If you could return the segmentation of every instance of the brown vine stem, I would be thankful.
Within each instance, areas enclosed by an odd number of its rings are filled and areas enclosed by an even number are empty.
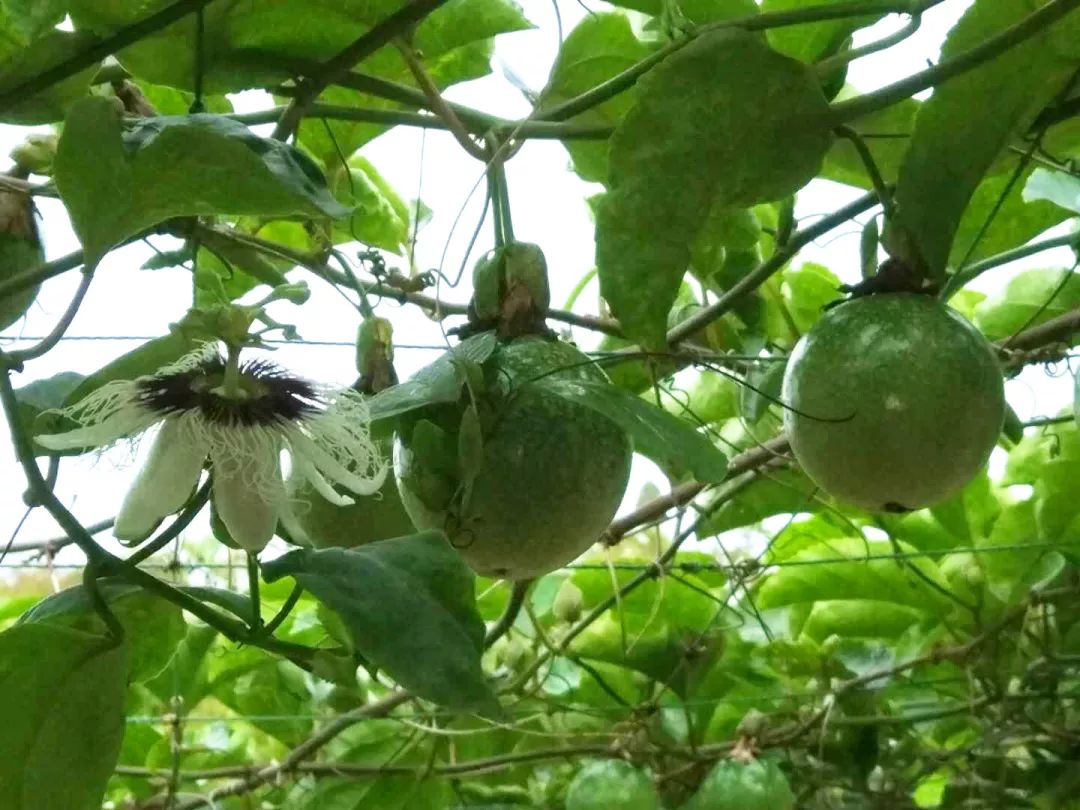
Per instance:
[[[309,256],[280,244],[229,229],[215,228],[200,224],[196,226],[196,232],[204,231],[216,236],[250,247],[305,268],[331,283],[351,289],[351,282],[345,274]],[[467,314],[468,305],[441,301],[422,293],[405,291],[391,285],[372,279],[363,281],[367,294],[393,299],[401,303],[411,303],[431,313],[442,316]],[[584,315],[558,309],[549,309],[546,316],[554,320],[615,336],[622,336],[621,326],[613,319]]]
[[[808,227],[793,234],[787,242],[756,268],[747,274],[721,295],[719,299],[673,327],[667,334],[667,344],[674,345],[706,327],[732,309],[740,299],[763,284],[774,274],[779,271],[804,247],[855,216],[868,210],[879,202],[876,192],[869,192]]]
[[[296,95],[283,113],[272,134],[275,139],[286,140],[293,134],[310,106],[325,89],[347,74],[357,64],[393,40],[411,29],[449,0],[414,0],[384,19],[329,60],[319,66],[318,72],[307,76],[298,83]]]
[[[20,102],[99,62],[118,51],[209,5],[214,0],[181,0],[156,13],[116,32],[83,51],[7,90],[0,94],[0,112],[6,111]]]
[[[359,776],[414,775],[420,777],[427,775],[450,776],[496,772],[523,763],[582,756],[617,756],[608,745],[578,745],[512,753],[474,760],[469,760],[441,765],[423,766],[369,765],[342,762],[298,763],[288,771],[292,774],[308,774],[320,776],[333,776],[338,775]],[[257,768],[238,766],[183,772],[179,775],[183,781],[189,781],[249,776],[259,772]],[[122,775],[152,779],[167,778],[168,771],[158,769],[120,766],[115,772]],[[160,807],[160,804],[142,804],[142,808]]]
[[[998,343],[1002,349],[1015,350],[1030,350],[1056,343],[1069,341],[1073,335],[1080,331],[1080,307],[1062,314],[1037,326],[1032,327]]]
[[[170,810],[193,810],[204,806],[214,807],[216,800],[248,793],[291,772],[341,733],[356,723],[366,719],[373,719],[385,716],[398,706],[413,698],[406,690],[398,690],[378,700],[341,715],[328,723],[321,729],[295,748],[280,762],[265,766],[250,773],[245,777],[211,791],[206,796],[196,797],[175,803]],[[163,806],[159,800],[152,800],[139,806],[138,810],[149,810]]]

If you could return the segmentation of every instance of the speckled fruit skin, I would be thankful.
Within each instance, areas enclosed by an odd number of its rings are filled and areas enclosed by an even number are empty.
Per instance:
[[[796,458],[813,481],[836,499],[872,510],[900,511],[933,505],[960,490],[986,462],[1001,432],[1005,405],[1002,372],[990,343],[964,318],[927,295],[896,293],[858,298],[832,309],[795,345],[783,380],[784,422]]]
[[[725,760],[716,764],[699,788],[698,792],[681,810],[792,810],[795,800],[786,777],[775,763],[759,760],[745,764],[731,760]]]
[[[413,534],[415,529],[405,510],[393,475],[388,475],[386,481],[376,496],[355,496],[356,503],[343,507],[336,506],[323,499],[306,480],[288,479],[287,490],[295,502],[296,520],[316,548],[340,547],[352,548],[381,540]],[[386,459],[392,452],[392,437],[388,436],[378,444]]]
[[[505,391],[496,422],[484,435],[482,468],[474,482],[467,515],[431,509],[406,485],[419,461],[399,430],[394,450],[395,469],[405,509],[419,529],[443,529],[468,564],[480,575],[518,580],[541,576],[575,559],[598,539],[617,511],[627,484],[633,450],[628,436],[605,417],[551,393],[530,381],[547,374],[602,382],[606,375],[569,344],[527,336],[499,346],[484,365],[485,380]],[[453,413],[440,419],[448,426],[460,422],[460,407],[454,406]],[[439,417],[422,411],[417,416]]]
[[[619,760],[602,760],[589,763],[580,770],[568,787],[565,803],[566,810],[660,810],[660,805],[651,779],[646,773],[627,762]]]

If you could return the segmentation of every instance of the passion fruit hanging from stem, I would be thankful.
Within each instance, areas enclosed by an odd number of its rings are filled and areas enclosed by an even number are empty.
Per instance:
[[[861,296],[830,309],[797,344],[788,362],[783,383],[784,421],[796,459],[814,482],[836,499],[872,510],[901,511],[927,507],[959,491],[986,462],[1000,435],[1005,409],[1002,373],[992,346],[973,325],[931,296],[917,293],[890,293]]]
[[[500,344],[479,369],[479,374],[457,402],[412,411],[400,423],[394,450],[395,471],[405,510],[419,529],[442,529],[469,565],[480,575],[518,580],[540,576],[570,562],[594,543],[612,520],[627,485],[632,454],[631,442],[625,432],[604,416],[544,389],[539,380],[551,377],[567,377],[596,382],[607,378],[587,357],[565,342],[531,335]]]

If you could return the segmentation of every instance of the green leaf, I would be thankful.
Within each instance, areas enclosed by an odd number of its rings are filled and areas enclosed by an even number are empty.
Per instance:
[[[331,173],[335,195],[355,211],[348,220],[336,222],[334,226],[334,243],[360,241],[372,247],[380,248],[404,256],[405,248],[411,237],[411,213],[407,204],[383,178],[370,162],[358,156],[350,160],[349,175],[339,169]]]
[[[840,279],[826,267],[812,262],[807,262],[800,265],[798,269],[786,269],[781,276],[784,303],[797,329],[803,333],[809,330],[820,318],[828,304],[841,298]]]
[[[654,50],[634,34],[629,19],[625,14],[608,12],[588,15],[571,31],[561,45],[546,87],[542,91],[539,109],[541,113],[590,90],[631,67],[648,56]],[[574,170],[587,182],[605,182],[608,174],[608,144],[607,140],[595,142],[570,139],[563,142],[572,159]],[[576,123],[615,126],[633,105],[637,90],[632,88],[593,108],[568,120]]]
[[[369,411],[373,422],[385,419],[432,404],[454,402],[459,398],[465,379],[462,366],[454,362],[455,355],[481,365],[496,348],[497,340],[494,332],[486,332],[466,339],[416,374],[410,380],[383,390],[368,400]]]
[[[27,46],[52,29],[63,20],[66,12],[67,0],[4,0],[0,5],[0,27],[4,37],[21,46]]]
[[[414,45],[423,57],[425,70],[439,89],[488,75],[495,35],[530,29],[531,25],[513,0],[451,0],[425,18],[414,32]],[[341,164],[342,155],[349,159],[355,150],[388,129],[386,125],[311,120],[301,125],[299,139],[328,167]],[[273,48],[321,60],[348,44],[355,36],[342,37],[343,32],[355,27],[357,18],[372,23],[384,16],[364,0],[353,0],[352,18],[334,30],[332,23],[323,25],[319,35],[325,37],[324,29],[332,34],[335,45],[310,48],[293,41],[297,34],[291,34],[274,44]],[[401,84],[414,85],[413,75],[394,48],[383,48],[360,64],[361,71]],[[340,88],[330,88],[319,97],[324,103],[380,109],[399,109],[401,105],[356,91]],[[306,0],[294,0],[291,15],[310,14]],[[346,4],[333,3],[333,14],[342,13]],[[392,3],[385,11],[393,11],[400,3]]]
[[[781,387],[786,364],[778,362],[769,362],[756,365],[746,378],[746,384],[741,387],[740,402],[741,413],[749,423],[756,424],[765,414],[770,406],[780,401]]]
[[[828,600],[815,602],[801,629],[801,634],[820,642],[834,635],[850,638],[896,638],[914,624],[925,619],[925,614],[908,607],[867,600]]]
[[[6,52],[0,43],[0,93],[9,91],[30,79],[82,52],[95,43],[94,38],[79,32],[49,30],[33,42]],[[98,66],[95,64],[7,108],[0,112],[0,123],[24,125],[44,124],[62,120],[69,106],[87,93],[92,78]]]
[[[688,473],[702,483],[714,483],[724,479],[727,468],[727,459],[706,436],[693,428],[690,424],[647,402],[642,398],[609,383],[572,379],[547,378],[538,383],[545,389],[578,404],[588,407],[607,417],[631,437],[635,451],[655,461],[662,467],[678,476]]]
[[[1080,213],[1080,180],[1067,172],[1052,170],[1040,167],[1032,171],[1023,190],[1023,200],[1046,200],[1072,213]]]
[[[816,544],[797,553],[764,580],[756,595],[755,604],[762,609],[826,600],[856,599],[888,602],[930,612],[948,612],[954,604],[927,582],[931,582],[944,589],[949,587],[934,563],[923,558],[895,559],[892,545],[885,541],[867,541],[856,538],[844,538]],[[898,550],[908,552],[914,549],[901,543]]]
[[[498,714],[498,705],[479,665],[485,627],[476,609],[472,575],[440,532],[425,532],[413,536],[378,542],[356,549],[297,550],[264,564],[264,577],[270,582],[291,575],[311,593],[340,615],[352,635],[357,650],[401,684],[421,696],[454,709]]]
[[[778,470],[759,477],[716,509],[710,513],[698,530],[698,534],[703,537],[758,523],[768,517],[779,514],[811,513],[818,511],[822,506],[816,497],[817,487],[798,470]]]
[[[69,394],[63,404],[68,405],[74,404],[107,383],[117,380],[133,380],[141,376],[154,374],[164,366],[175,361],[196,348],[197,344],[183,329],[174,329],[166,335],[151,340],[107,364],[81,381]]]
[[[18,405],[17,412],[21,427],[30,437],[38,434],[62,432],[75,426],[71,421],[67,420],[55,411],[68,401],[71,394],[85,379],[83,375],[73,372],[62,372],[51,377],[36,381],[14,391]],[[45,455],[56,453],[34,443],[35,455]]]
[[[179,608],[133,585],[103,582],[99,585],[102,595],[124,629],[130,677],[135,682],[150,680],[164,669],[186,634],[186,626]],[[61,591],[38,602],[20,618],[19,624],[44,624],[76,630],[92,635],[106,635],[107,627],[90,602],[82,585]]]
[[[757,8],[753,0],[617,0],[613,5],[658,16],[668,14],[672,18],[687,23],[703,23],[718,20],[751,16],[757,13]]]
[[[957,228],[978,184],[1013,137],[1024,132],[1037,115],[1070,80],[1076,65],[1048,46],[1053,30],[1075,33],[1080,14],[1074,13],[1043,33],[1007,51],[987,63],[936,88],[931,99],[922,105],[897,183],[896,198],[900,222],[913,239],[931,279],[943,279]],[[1030,15],[1033,6],[1026,0],[977,0],[947,37],[941,55],[943,62],[964,52]],[[995,99],[992,105],[984,103],[990,95]]]
[[[922,102],[914,99],[907,99],[885,109],[868,114],[849,123],[851,127],[861,133],[878,134],[883,137],[866,138],[866,143],[883,177],[888,181],[894,180],[903,161],[918,112]],[[849,139],[837,138],[829,151],[824,162],[822,177],[868,190],[874,186],[866,170],[865,165]],[[848,87],[839,95],[841,99],[857,95],[852,88]]]
[[[86,252],[86,263],[92,267],[113,245],[169,218],[186,215],[323,216],[339,217],[349,213],[330,194],[320,170],[302,152],[279,141],[261,138],[231,119],[210,115],[144,119],[125,133],[117,109],[104,98],[87,98],[74,105],[68,113],[54,163],[54,178]]]
[[[1010,161],[999,161],[1000,170],[986,177],[975,190],[958,226],[949,257],[950,264],[959,268],[964,259],[970,263],[1024,244],[1068,217],[1069,213],[1053,203],[1028,197],[1025,183],[1038,169],[1027,168],[1014,183]],[[994,218],[985,226],[992,214]]]
[[[1048,575],[1052,576],[1064,564],[1061,555],[1045,547],[1045,542],[1055,536],[1040,533],[1036,511],[1037,499],[1007,504],[989,536],[979,542],[977,547],[990,553],[980,554],[979,559],[992,593],[1006,604],[1014,604],[1027,598],[1030,589]],[[1079,550],[1074,541],[1070,546],[1074,553]],[[1030,544],[1034,548],[1028,549],[1023,547]],[[1006,547],[1011,550],[999,550]]]
[[[880,13],[858,17],[849,17],[770,29],[767,33],[769,44],[779,52],[808,63],[813,63],[825,56],[835,52],[858,29],[872,25],[886,15]],[[798,10],[809,7],[821,8],[842,3],[846,0],[763,0],[761,8],[762,13],[772,13]]]
[[[638,83],[638,102],[615,131],[611,143],[610,191],[600,202],[597,217],[597,263],[602,292],[629,336],[648,346],[662,345],[668,314],[690,259],[690,249],[712,207],[743,207],[788,196],[816,175],[831,140],[827,103],[811,69],[768,48],[758,37],[737,30],[702,34],[656,67]]]
[[[24,624],[0,633],[0,715],[5,719],[0,730],[0,805],[7,810],[99,810],[108,780],[118,756],[123,735],[126,680],[125,649],[101,637],[43,624]]]
[[[975,323],[991,340],[1008,337],[1021,330],[1037,325],[1080,306],[1080,276],[1068,269],[1027,270],[1018,274],[1002,289],[975,307]]]

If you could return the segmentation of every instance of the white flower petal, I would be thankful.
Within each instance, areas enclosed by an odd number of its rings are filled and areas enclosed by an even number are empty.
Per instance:
[[[141,432],[162,419],[161,415],[136,405],[128,405],[113,412],[100,421],[89,423],[82,427],[58,434],[43,434],[35,437],[35,441],[45,448],[57,451],[84,448],[104,447],[124,438]]]
[[[388,467],[384,460],[380,459],[377,451],[369,439],[367,447],[361,447],[358,456],[358,462],[362,457],[365,461],[377,459],[378,468],[372,475],[366,476],[352,472],[332,454],[295,427],[290,425],[283,430],[295,457],[300,456],[334,482],[340,484],[358,495],[370,495],[380,490],[386,478]],[[357,468],[362,469],[373,465],[369,463]]]
[[[148,460],[125,497],[115,522],[114,535],[124,542],[138,542],[149,536],[164,517],[179,510],[188,499],[197,484],[202,467],[207,457],[209,446],[205,438],[194,433],[189,426],[190,419],[185,416],[166,418],[152,446]]]
[[[354,504],[356,500],[338,493],[308,459],[299,453],[292,451],[291,456],[295,473],[303,480],[309,482],[318,494],[333,505],[342,507]]]
[[[248,551],[259,552],[274,535],[281,507],[287,497],[280,469],[280,441],[275,431],[259,426],[218,426],[211,447],[213,485],[212,494],[213,502],[219,516],[235,542]]]

